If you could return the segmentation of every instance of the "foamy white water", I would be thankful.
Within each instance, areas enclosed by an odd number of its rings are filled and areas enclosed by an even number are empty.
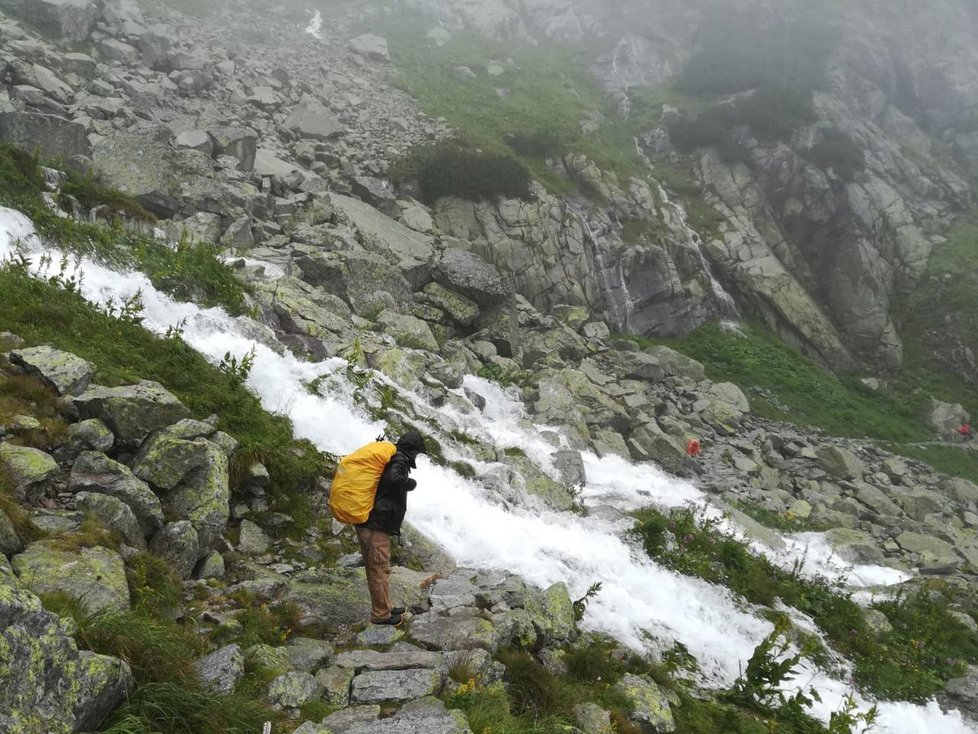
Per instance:
[[[541,587],[563,580],[577,597],[595,580],[603,583],[602,593],[588,605],[585,627],[610,633],[626,644],[645,648],[647,635],[683,642],[698,659],[711,683],[728,684],[772,626],[724,589],[662,569],[622,540],[619,528],[600,517],[501,507],[481,486],[422,459],[416,474],[420,487],[412,496],[410,521],[429,537],[437,539],[461,565],[515,572]],[[297,435],[309,439],[324,450],[341,455],[374,438],[383,429],[354,404],[342,373],[346,363],[336,360],[309,364],[272,348],[259,336],[263,330],[248,319],[175,301],[156,290],[143,274],[114,272],[87,259],[80,261],[83,296],[96,303],[121,302],[141,291],[146,327],[158,333],[183,324],[185,341],[215,364],[229,351],[240,359],[253,349],[256,360],[247,383],[267,409],[290,417]],[[651,467],[585,455],[589,479],[581,495],[588,503],[613,505],[627,509],[655,503],[665,507],[704,501],[698,490]],[[485,416],[475,413],[466,417],[472,431],[503,448],[517,444],[533,459],[551,445],[526,418],[517,400],[494,385],[470,378],[465,385],[491,399]],[[888,734],[973,734],[958,712],[944,712],[935,704],[882,703],[879,731]],[[42,249],[28,220],[18,213],[0,207],[0,257],[10,257],[18,240],[36,260]],[[824,699],[813,711],[824,719],[839,708],[848,690],[846,684],[812,672],[811,681]],[[322,375],[332,375],[335,386],[324,395],[312,395],[306,385]],[[58,262],[61,252],[49,253]]]
[[[305,33],[311,35],[318,40],[321,40],[321,32],[323,20],[322,17],[321,12],[316,10],[309,24],[305,30]]]

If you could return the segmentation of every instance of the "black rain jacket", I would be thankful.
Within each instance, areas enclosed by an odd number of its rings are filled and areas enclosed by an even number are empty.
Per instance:
[[[384,532],[393,535],[399,535],[406,511],[407,493],[415,489],[417,481],[409,477],[411,469],[416,468],[416,458],[419,453],[426,453],[423,440],[420,434],[410,431],[396,442],[397,451],[389,461],[380,478],[373,507],[363,527]]]

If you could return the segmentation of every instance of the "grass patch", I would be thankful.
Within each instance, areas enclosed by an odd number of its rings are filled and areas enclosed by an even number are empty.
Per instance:
[[[817,532],[830,529],[816,522],[798,517],[789,512],[782,513],[773,511],[753,503],[738,500],[731,503],[733,507],[765,526],[787,533],[808,532]]]
[[[242,611],[234,618],[242,625],[242,629],[233,633],[233,639],[244,649],[260,644],[275,646],[281,646],[294,635],[302,631],[301,610],[297,605],[289,602],[282,602],[270,605],[261,600],[253,593],[244,590],[231,595]]]
[[[59,536],[46,542],[45,545],[57,550],[69,552],[75,552],[85,548],[101,547],[118,550],[123,542],[119,534],[106,528],[95,518],[87,515],[77,530]]]
[[[303,533],[313,517],[305,491],[328,468],[326,459],[310,442],[294,440],[289,420],[266,412],[255,397],[232,375],[218,369],[178,338],[157,337],[134,323],[107,315],[82,298],[51,283],[35,279],[16,263],[0,267],[0,329],[14,332],[32,344],[50,343],[94,363],[99,383],[109,385],[129,384],[141,379],[157,380],[179,397],[196,416],[219,415],[219,427],[236,437],[243,444],[233,463],[238,469],[233,475],[242,476],[240,469],[260,460],[270,473],[270,502],[273,508],[290,514],[297,519],[290,532]]]
[[[821,428],[836,436],[869,437],[898,442],[926,440],[933,436],[922,420],[922,409],[902,396],[875,393],[852,381],[841,379],[823,370],[816,364],[759,326],[744,326],[741,333],[727,331],[716,325],[707,325],[697,330],[685,340],[667,343],[671,347],[703,363],[710,379],[719,382],[727,381],[735,383],[748,393],[754,413],[762,417]]]
[[[865,155],[862,149],[846,134],[836,128],[830,128],[822,131],[822,139],[806,153],[805,157],[817,166],[825,170],[832,169],[838,176],[847,181],[852,181],[856,175],[865,169]]]
[[[17,416],[26,416],[36,418],[41,427],[20,433],[13,438],[11,442],[43,449],[49,449],[62,443],[67,434],[68,424],[62,413],[63,404],[53,390],[36,378],[17,371],[0,355],[0,424],[7,424]]]
[[[417,158],[417,178],[422,200],[429,205],[434,205],[440,198],[452,196],[474,201],[491,200],[502,197],[507,198],[531,199],[529,171],[513,157],[487,154],[462,148],[453,143],[449,143],[416,150],[414,154]]]
[[[462,134],[466,145],[490,155],[515,156],[535,177],[557,193],[570,189],[570,183],[547,167],[546,159],[580,152],[605,169],[628,175],[642,171],[641,163],[635,153],[630,126],[623,120],[589,70],[594,58],[591,49],[564,44],[542,44],[536,48],[520,43],[505,43],[459,33],[439,47],[425,37],[431,25],[406,17],[399,17],[390,26],[378,30],[388,39],[399,85],[416,98],[425,112],[434,117],[444,117],[450,126]],[[599,112],[597,131],[589,135],[582,134],[581,123]],[[496,62],[505,70],[501,76],[491,76],[486,68]],[[473,71],[475,78],[458,73],[461,66]]]
[[[38,159],[9,145],[0,144],[0,205],[19,210],[32,219],[40,236],[71,253],[88,255],[112,267],[131,268],[141,270],[157,288],[177,298],[195,300],[206,306],[222,306],[233,314],[245,313],[246,303],[244,287],[234,278],[233,271],[217,257],[221,248],[207,244],[190,245],[186,242],[174,248],[123,225],[123,216],[144,220],[150,217],[132,198],[100,185],[97,181],[70,172],[61,194],[65,198],[69,195],[87,208],[102,205],[107,208],[111,221],[107,224],[93,224],[59,216],[48,208],[42,198],[45,184]]]
[[[975,481],[978,476],[978,451],[956,447],[952,445],[944,446],[940,445],[920,446],[909,444],[903,444],[897,445],[892,444],[885,446],[888,450],[925,463],[937,469],[943,473]]]
[[[770,606],[778,599],[813,618],[833,648],[855,663],[854,679],[860,687],[884,698],[924,701],[942,689],[946,680],[963,674],[967,665],[978,661],[978,636],[948,614],[948,606],[954,599],[936,596],[936,589],[910,593],[896,601],[873,605],[889,617],[895,629],[877,639],[869,628],[858,605],[826,580],[805,580],[796,573],[780,569],[765,558],[754,555],[732,535],[718,530],[715,520],[708,520],[685,508],[667,515],[651,508],[636,513],[638,523],[633,531],[649,555],[668,568],[725,586],[754,604]]]

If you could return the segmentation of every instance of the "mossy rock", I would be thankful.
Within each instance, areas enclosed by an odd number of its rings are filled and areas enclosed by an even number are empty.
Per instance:
[[[52,541],[39,541],[28,546],[26,550],[12,559],[13,569],[21,581],[37,593],[62,593],[78,601],[79,605],[88,613],[127,611],[130,607],[130,597],[123,560],[116,551],[101,547],[83,548],[76,550],[62,550]]]

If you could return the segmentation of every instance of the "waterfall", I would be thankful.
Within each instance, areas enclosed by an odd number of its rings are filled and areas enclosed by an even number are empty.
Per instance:
[[[592,269],[596,272],[598,284],[606,300],[608,320],[614,329],[627,333],[634,305],[634,302],[628,291],[623,269],[620,263],[609,267],[607,254],[595,237],[589,221],[584,214],[578,214],[578,220],[582,229],[584,244],[588,251],[591,262],[596,266]]]
[[[540,586],[565,581],[573,596],[581,596],[592,582],[601,581],[603,591],[587,606],[584,628],[608,633],[638,650],[648,646],[648,637],[680,641],[696,656],[710,685],[728,685],[757,646],[773,625],[726,589],[663,569],[623,538],[621,523],[597,511],[587,516],[503,503],[479,483],[419,456],[416,491],[412,493],[407,519],[427,536],[440,542],[461,566],[513,572]],[[246,317],[231,317],[220,309],[179,302],[156,290],[142,273],[113,271],[85,257],[79,260],[82,296],[95,303],[119,302],[142,292],[145,327],[159,334],[183,322],[183,340],[215,364],[228,352],[239,358],[253,350],[255,363],[246,382],[267,410],[289,417],[297,436],[307,438],[323,450],[342,455],[373,439],[383,428],[354,403],[342,359],[311,363],[255,340],[256,325]],[[406,395],[422,414],[436,417],[447,458],[472,459],[469,447],[452,441],[450,431],[459,428],[500,449],[517,445],[546,472],[554,469],[548,462],[552,446],[515,396],[486,381],[469,376],[463,385],[489,401],[484,413],[474,407],[462,388],[455,391],[454,408],[435,408],[418,395]],[[589,506],[612,506],[624,510],[655,503],[665,508],[707,501],[696,488],[651,466],[584,454],[588,479],[581,496]],[[881,703],[879,731],[885,734],[967,734],[970,730],[957,712],[943,713],[937,704]],[[29,220],[17,212],[0,207],[0,259],[21,251],[37,262],[44,252]],[[824,720],[840,707],[848,685],[811,669],[810,682],[823,696],[812,712]],[[777,554],[784,561],[805,553],[813,565],[841,561],[815,539],[789,535],[787,549]],[[864,566],[856,571],[865,584],[892,583],[901,579],[890,570]],[[308,390],[308,384],[326,375],[318,395]],[[61,252],[51,251],[55,263]]]
[[[739,316],[739,310],[735,301],[716,277],[709,261],[704,254],[702,238],[688,223],[688,215],[685,209],[679,204],[671,200],[663,187],[658,184],[658,192],[664,205],[672,214],[696,249],[702,268],[708,279],[710,289],[720,309],[720,316],[726,318],[735,318]]]
[[[305,30],[305,32],[318,40],[322,40],[321,32],[323,21],[321,12],[318,9],[314,14],[309,24]]]

